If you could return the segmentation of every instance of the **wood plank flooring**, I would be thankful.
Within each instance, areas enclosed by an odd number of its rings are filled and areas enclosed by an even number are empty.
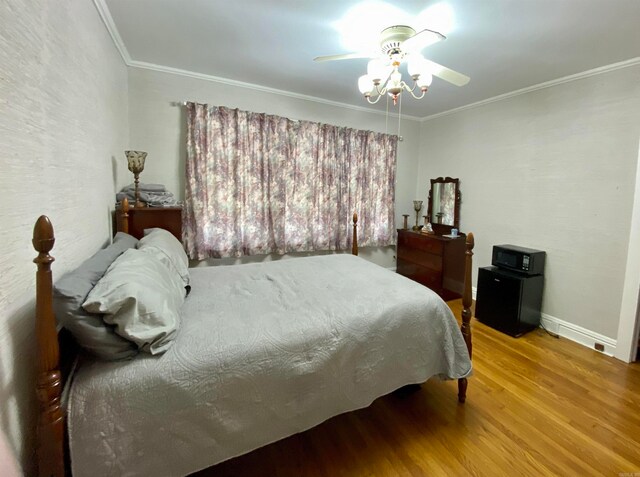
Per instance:
[[[473,320],[474,375],[470,378],[466,405],[457,404],[457,383],[432,380],[416,390],[393,393],[377,400],[368,408],[338,416],[314,428],[196,474],[200,477],[260,476],[279,477],[401,476],[563,476],[640,475],[640,362],[629,365],[564,339],[557,339],[539,330],[517,339],[504,335]],[[460,300],[449,303],[456,316],[460,316]]]

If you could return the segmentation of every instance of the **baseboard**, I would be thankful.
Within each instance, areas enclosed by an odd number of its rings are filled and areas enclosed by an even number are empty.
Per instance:
[[[616,340],[605,336],[577,325],[565,321],[550,315],[542,313],[541,323],[544,328],[560,336],[595,350],[596,343],[604,345],[604,349],[601,353],[611,356],[615,356],[616,346]],[[478,288],[472,286],[472,296],[475,301]]]
[[[596,343],[601,344],[605,347],[602,353],[610,356],[614,356],[616,349],[616,340],[574,324],[565,321],[550,315],[542,313],[542,325],[549,331],[557,334],[562,337],[583,345],[591,349],[595,349]]]

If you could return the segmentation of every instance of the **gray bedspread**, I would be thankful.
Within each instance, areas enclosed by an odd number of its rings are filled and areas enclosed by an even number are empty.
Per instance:
[[[374,399],[406,384],[425,382],[429,377],[457,378],[466,376],[472,371],[468,353],[454,317],[445,303],[432,291],[395,273],[351,255],[331,255],[234,266],[190,269],[192,290],[183,307],[181,328],[173,346],[162,356],[141,355],[128,362],[85,362],[78,370],[71,389],[68,418],[73,476],[183,476],[314,426],[335,415],[368,406]]]

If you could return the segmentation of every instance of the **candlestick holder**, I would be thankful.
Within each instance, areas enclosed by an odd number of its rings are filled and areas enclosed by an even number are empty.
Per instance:
[[[423,227],[419,225],[419,213],[422,208],[423,202],[424,201],[419,200],[415,200],[413,201],[414,207],[415,212],[416,210],[416,218],[415,225],[411,228],[415,231],[418,231]]]
[[[144,207],[144,204],[140,201],[139,194],[139,175],[144,169],[145,160],[148,152],[138,151],[125,151],[128,163],[128,169],[134,174],[135,194],[135,207]]]

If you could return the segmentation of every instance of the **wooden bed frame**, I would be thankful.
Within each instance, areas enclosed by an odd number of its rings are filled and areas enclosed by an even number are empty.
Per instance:
[[[36,279],[36,315],[35,320],[37,347],[37,366],[36,389],[39,406],[36,445],[38,472],[39,477],[61,477],[71,475],[66,436],[66,417],[62,402],[62,393],[69,369],[79,356],[77,346],[71,342],[65,332],[58,333],[53,308],[53,285],[51,267],[54,258],[49,254],[55,243],[53,226],[47,216],[41,216],[35,224],[32,243],[38,255],[34,260],[37,266]],[[466,237],[465,279],[461,330],[470,355],[472,354],[472,342],[470,322],[471,316],[471,277],[474,240],[473,234],[469,233]],[[128,218],[129,205],[125,198],[121,212],[120,230],[126,233],[129,229]],[[466,398],[467,378],[460,378],[458,382],[458,401],[463,404]],[[353,231],[352,254],[358,255],[357,230],[357,214],[353,214]]]

